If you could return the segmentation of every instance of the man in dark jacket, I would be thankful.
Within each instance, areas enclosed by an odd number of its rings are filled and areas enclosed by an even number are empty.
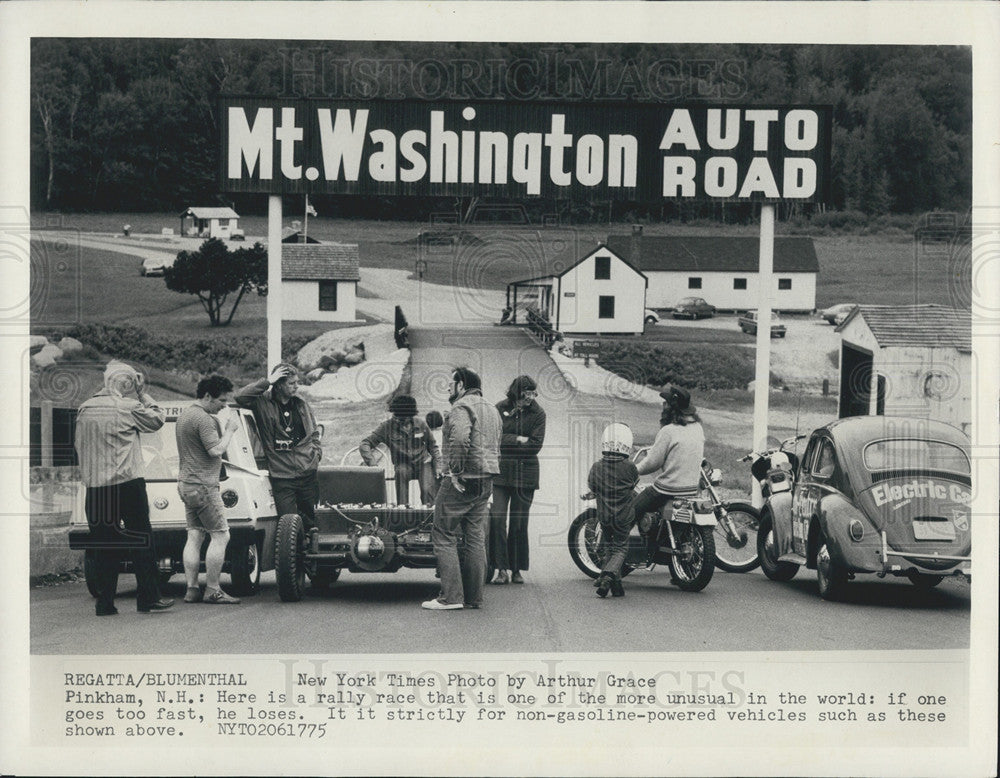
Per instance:
[[[446,610],[480,607],[485,575],[486,558],[485,539],[489,499],[492,493],[492,479],[499,471],[500,418],[496,408],[482,397],[480,377],[475,372],[465,367],[453,370],[449,401],[453,404],[443,427],[445,472],[435,503],[432,539],[441,578],[441,592],[437,598],[422,603],[422,607],[431,610]]]
[[[235,395],[235,402],[254,411],[264,449],[278,515],[298,513],[308,531],[315,526],[315,509],[319,496],[317,471],[322,453],[319,433],[314,415],[306,402],[297,395],[299,376],[295,366],[282,362],[274,368],[269,377],[243,387]]]
[[[376,450],[379,445],[384,445],[388,448],[395,473],[396,502],[407,505],[410,481],[416,479],[420,485],[422,504],[433,503],[432,487],[428,478],[431,468],[424,466],[433,461],[437,473],[443,472],[440,450],[425,420],[416,418],[417,404],[412,396],[400,395],[392,399],[389,407],[392,417],[381,424],[359,443],[359,453],[365,464],[371,466],[377,464],[379,457]]]
[[[502,422],[500,457],[500,474],[494,481],[493,501],[490,518],[488,565],[498,570],[494,584],[523,583],[521,572],[529,568],[528,518],[535,491],[539,488],[539,467],[538,454],[544,442],[546,423],[545,412],[536,401],[537,385],[529,376],[523,375],[514,379],[507,391],[507,396],[497,406]]]

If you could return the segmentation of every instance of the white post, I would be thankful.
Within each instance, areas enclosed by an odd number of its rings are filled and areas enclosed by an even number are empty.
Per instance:
[[[264,372],[269,374],[271,369],[281,361],[282,301],[281,266],[282,199],[280,195],[268,195],[268,291],[266,308],[267,316],[267,364]]]
[[[761,208],[758,289],[755,378],[752,445],[755,450],[763,450],[766,446],[768,422],[770,349],[771,345],[771,291],[773,276],[774,208],[772,204],[764,203]],[[752,479],[752,501],[755,507],[761,507],[762,499],[757,479]]]

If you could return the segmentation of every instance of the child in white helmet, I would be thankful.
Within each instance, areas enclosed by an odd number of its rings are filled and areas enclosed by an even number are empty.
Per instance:
[[[620,573],[626,554],[629,533],[635,519],[633,502],[639,477],[636,466],[629,458],[632,449],[633,437],[630,428],[626,424],[614,423],[606,427],[602,436],[602,458],[593,464],[588,477],[588,486],[596,499],[598,519],[602,528],[605,559],[601,574],[595,583],[599,597],[606,597],[609,589],[614,597],[624,596]]]

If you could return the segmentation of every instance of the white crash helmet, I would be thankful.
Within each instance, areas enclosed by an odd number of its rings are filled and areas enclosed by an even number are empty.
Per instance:
[[[633,435],[631,430],[626,424],[620,423],[613,423],[606,426],[603,432],[601,447],[602,452],[606,452],[617,453],[627,455],[631,454],[633,443]]]

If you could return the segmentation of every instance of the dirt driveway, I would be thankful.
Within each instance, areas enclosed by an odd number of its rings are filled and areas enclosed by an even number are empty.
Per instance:
[[[832,325],[817,316],[807,315],[788,315],[780,317],[788,330],[785,338],[771,338],[771,371],[781,377],[788,388],[810,394],[821,394],[823,379],[829,379],[831,391],[836,391],[838,376],[838,365],[831,357],[831,353],[839,354],[840,336]],[[711,318],[694,321],[683,319],[674,319],[665,313],[657,327],[702,328],[731,331],[745,339],[747,349],[755,347],[755,336],[740,333],[736,314],[721,314]]]

